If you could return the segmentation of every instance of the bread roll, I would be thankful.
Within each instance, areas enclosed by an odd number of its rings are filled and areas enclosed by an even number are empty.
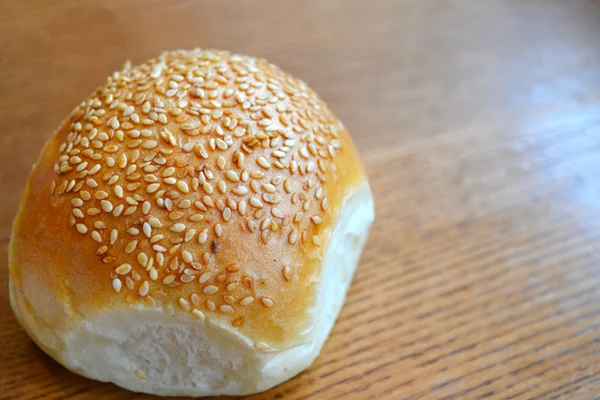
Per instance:
[[[343,125],[307,85],[261,59],[198,49],[168,52],[135,68],[128,64],[73,110],[46,144],[30,176],[14,224],[10,252],[10,300],[18,320],[40,348],[68,369],[90,378],[113,383],[130,390],[161,395],[243,395],[267,390],[306,369],[316,358],[340,310],[374,216],[372,196],[358,153]]]

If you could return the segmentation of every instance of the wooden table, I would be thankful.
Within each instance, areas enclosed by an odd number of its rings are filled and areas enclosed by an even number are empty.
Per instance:
[[[232,2],[173,0],[89,1],[7,0],[0,2],[0,250],[1,264],[6,265],[10,228],[27,175],[41,147],[67,112],[128,58],[137,63],[165,49],[199,47],[223,48],[266,58],[308,82],[330,104],[354,136],[369,173],[377,204],[377,222],[340,318],[316,363],[307,372],[255,399],[353,399],[542,398],[589,399],[600,396],[600,176],[600,1],[563,0],[277,1],[244,1]],[[110,399],[143,398],[110,385],[86,380],[67,371],[36,348],[17,324],[8,303],[6,267],[0,276],[0,397],[24,399]]]

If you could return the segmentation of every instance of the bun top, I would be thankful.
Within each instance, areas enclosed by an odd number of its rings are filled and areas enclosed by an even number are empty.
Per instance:
[[[257,349],[266,350],[288,345],[306,328],[330,235],[345,198],[365,180],[363,168],[348,133],[319,97],[303,83],[263,60],[223,52],[198,50],[168,52],[137,67],[126,66],[108,78],[105,85],[75,108],[46,145],[32,173],[15,222],[10,265],[13,284],[22,291],[34,316],[56,331],[69,328],[89,315],[123,307],[155,307],[169,314],[183,312],[224,325],[253,341]]]

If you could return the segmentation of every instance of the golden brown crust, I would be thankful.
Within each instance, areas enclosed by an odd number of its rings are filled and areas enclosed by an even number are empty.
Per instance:
[[[304,84],[265,61],[223,52],[195,50],[170,52],[137,67],[126,66],[72,112],[46,146],[30,178],[15,224],[10,263],[11,279],[38,318],[60,331],[81,317],[109,308],[134,306],[161,307],[168,313],[183,309],[200,319],[209,318],[225,321],[263,348],[288,345],[305,327],[327,244],[344,199],[366,178],[350,136],[324,103]]]

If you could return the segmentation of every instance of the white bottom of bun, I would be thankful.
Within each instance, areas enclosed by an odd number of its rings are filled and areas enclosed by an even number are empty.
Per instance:
[[[369,187],[365,183],[345,203],[328,248],[315,306],[312,312],[312,328],[303,334],[299,345],[282,351],[266,352],[257,350],[249,340],[238,335],[235,329],[212,322],[196,320],[189,313],[176,313],[172,317],[160,310],[145,309],[121,311],[90,317],[68,335],[58,339],[60,344],[47,342],[48,334],[34,334],[39,330],[33,317],[19,318],[36,342],[60,362],[73,371],[93,379],[114,383],[131,391],[170,396],[242,395],[264,391],[289,379],[310,366],[319,353],[340,311],[374,217],[373,202]],[[17,300],[11,292],[12,303]]]

